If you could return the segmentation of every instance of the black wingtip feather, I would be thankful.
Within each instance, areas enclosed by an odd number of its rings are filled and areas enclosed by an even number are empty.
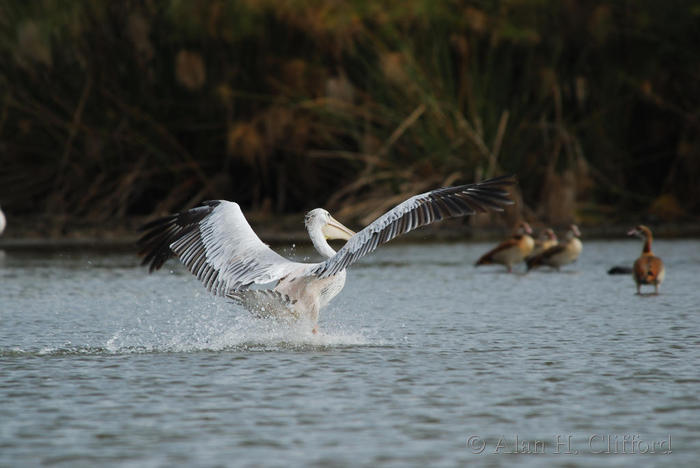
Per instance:
[[[498,185],[515,185],[517,182],[517,178],[515,174],[509,174],[495,177],[473,184],[473,185],[477,186]]]
[[[194,229],[198,228],[199,222],[211,213],[215,207],[221,202],[217,200],[209,200],[192,209],[159,218],[144,224],[138,230],[144,233],[137,242],[138,248],[138,255],[144,257],[140,265],[147,266],[150,273],[161,268],[168,259],[174,256],[170,248],[171,244],[186,235]]]

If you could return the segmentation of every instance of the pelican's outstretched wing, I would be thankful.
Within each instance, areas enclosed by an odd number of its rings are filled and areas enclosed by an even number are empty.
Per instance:
[[[146,232],[139,241],[141,249],[140,254],[144,256],[143,265],[149,264],[149,271],[160,268],[167,259],[174,255],[213,293],[222,296],[238,290],[246,289],[252,284],[264,284],[274,282],[293,272],[303,275],[305,271],[316,265],[292,262],[276,253],[260,240],[249,225],[237,203],[221,200],[204,202],[201,206],[156,220],[142,227]]]
[[[447,218],[470,215],[479,212],[486,212],[490,210],[502,211],[504,206],[513,204],[505,187],[515,184],[515,176],[502,176],[478,183],[438,189],[411,197],[377,219],[355,235],[332,257],[314,267],[310,272],[322,278],[334,275],[346,268],[360,258],[376,249],[379,245],[387,242],[399,235],[424,225]]]

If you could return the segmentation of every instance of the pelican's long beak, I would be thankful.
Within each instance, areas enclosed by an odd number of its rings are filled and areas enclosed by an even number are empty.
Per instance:
[[[327,240],[331,240],[336,239],[345,240],[349,240],[355,233],[355,232],[346,227],[341,223],[332,217],[330,217],[329,222],[322,227],[322,232]]]

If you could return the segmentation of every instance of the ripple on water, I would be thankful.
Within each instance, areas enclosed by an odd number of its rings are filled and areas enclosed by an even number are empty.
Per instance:
[[[695,287],[695,264],[683,259],[700,244],[696,243],[659,243],[657,248],[671,271],[660,298],[635,296],[631,279],[605,276],[605,266],[638,256],[639,244],[588,242],[579,263],[566,268],[576,273],[535,272],[510,276],[497,269],[473,269],[473,260],[488,246],[467,244],[404,246],[382,248],[349,275],[345,290],[321,316],[321,335],[312,334],[309,324],[294,325],[258,320],[211,296],[185,270],[172,263],[172,271],[147,276],[132,257],[105,258],[82,255],[48,258],[8,257],[0,270],[4,289],[0,293],[0,415],[0,466],[130,464],[136,466],[259,464],[269,460],[291,465],[413,465],[463,466],[475,463],[498,466],[513,462],[512,457],[474,455],[464,445],[469,434],[481,435],[491,452],[502,433],[530,440],[559,433],[582,441],[593,433],[638,434],[647,439],[673,436],[674,452],[667,457],[557,458],[559,464],[695,465],[700,449],[700,408],[697,399],[700,328]],[[543,459],[517,458],[536,467]]]

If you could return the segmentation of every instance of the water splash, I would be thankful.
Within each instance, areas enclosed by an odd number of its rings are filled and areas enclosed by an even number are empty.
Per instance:
[[[198,321],[194,327],[177,327],[172,331],[161,330],[148,337],[138,334],[134,335],[123,331],[116,334],[108,341],[106,348],[114,352],[124,352],[124,350],[150,348],[149,351],[180,352],[237,350],[298,350],[320,348],[352,346],[364,346],[372,344],[371,340],[362,333],[337,327],[326,328],[317,334],[313,334],[311,324],[304,321],[289,322],[284,320],[260,319],[246,315],[240,315],[225,324],[215,321]]]
[[[100,340],[90,339],[90,343],[65,342],[60,344],[28,348],[16,346],[0,349],[0,357],[92,355],[199,352],[313,351],[361,346],[382,346],[383,344],[366,330],[358,331],[341,324],[329,324],[317,334],[313,334],[311,324],[304,321],[289,321],[256,318],[245,314],[232,318],[208,320],[173,320],[166,323],[150,324],[139,319],[138,326],[124,327]]]
[[[362,346],[382,346],[361,332],[339,328],[326,329],[314,335],[310,328],[299,323],[291,324],[252,318],[248,320],[242,320],[225,329],[210,327],[208,332],[200,330],[195,333],[184,332],[171,334],[160,332],[150,335],[132,330],[119,330],[101,346],[66,343],[58,346],[46,346],[39,349],[27,349],[15,347],[0,350],[0,357],[95,355],[111,355],[161,353],[243,351],[249,352],[290,351],[314,351]]]

